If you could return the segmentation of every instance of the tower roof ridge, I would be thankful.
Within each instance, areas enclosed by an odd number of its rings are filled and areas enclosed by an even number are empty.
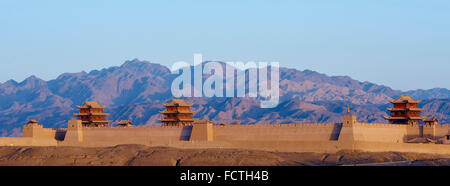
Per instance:
[[[171,102],[170,102],[166,104],[162,104],[165,106],[191,106],[194,104],[190,104],[188,103],[183,99],[172,99]]]
[[[397,98],[397,99],[389,101],[392,103],[419,103],[422,101],[420,100],[416,100],[411,97],[411,96],[406,95],[402,95]]]
[[[77,108],[106,108],[106,106],[101,105],[96,101],[88,101],[84,102],[84,104],[80,106],[77,106]]]

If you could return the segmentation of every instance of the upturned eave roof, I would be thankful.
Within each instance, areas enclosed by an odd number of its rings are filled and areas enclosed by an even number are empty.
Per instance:
[[[419,108],[389,108],[386,110],[391,111],[422,111],[425,109]]]
[[[183,106],[187,106],[189,107],[194,105],[189,103],[188,103],[183,99],[172,99],[172,101],[166,104],[162,104],[167,107],[170,106],[180,106],[185,107]]]
[[[390,100],[391,103],[419,103],[422,101],[420,100],[415,100],[411,97],[406,95],[401,95],[403,96],[399,96],[396,100]]]
[[[85,109],[91,108],[98,109],[102,109],[106,108],[106,106],[100,105],[98,102],[94,101],[86,101],[83,105],[79,106],[76,106],[77,108],[82,109],[82,108]]]

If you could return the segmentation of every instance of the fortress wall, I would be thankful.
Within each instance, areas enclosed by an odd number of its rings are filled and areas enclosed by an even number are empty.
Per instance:
[[[25,125],[23,131],[23,137],[30,137],[38,139],[54,139],[56,135],[56,130],[48,128],[43,128],[43,126],[41,125]]]
[[[56,146],[58,145],[57,140],[51,139],[43,139],[27,137],[0,137],[0,146]]]
[[[416,138],[423,137],[423,129],[425,129],[421,126],[417,125],[413,124],[415,125],[406,125],[407,130],[406,139],[411,139]]]
[[[436,137],[438,136],[436,136],[437,132],[437,127],[433,126],[425,125],[423,126],[422,127],[423,133],[423,137],[434,139]]]
[[[375,152],[390,151],[450,154],[450,146],[430,144],[413,144],[403,143],[408,138],[420,136],[420,127],[415,125],[379,124],[357,122],[355,116],[347,116],[342,123],[314,124],[244,125],[211,126],[212,132],[208,128],[204,130],[198,130],[198,140],[191,139],[194,134],[192,126],[185,127],[173,126],[157,126],[153,127],[145,126],[113,127],[82,127],[81,121],[77,120],[69,121],[67,130],[46,129],[39,125],[28,125],[24,127],[24,133],[22,138],[0,138],[0,146],[52,146],[61,145],[98,147],[103,146],[114,146],[120,144],[141,144],[151,146],[167,146],[179,148],[234,148],[275,151],[298,152],[319,152],[332,153],[341,150],[357,150]],[[443,136],[449,133],[450,125],[436,125],[434,126],[423,126],[423,135],[430,135]],[[64,141],[54,139],[65,137]],[[212,133],[212,138],[208,135]]]
[[[233,140],[235,141],[230,141],[226,142],[233,148],[238,148],[256,150],[274,151],[289,152],[317,152],[330,153],[334,153],[340,150],[339,146],[337,141],[291,141],[293,140],[285,141],[282,140],[278,141],[271,140],[265,141],[239,141]]]
[[[0,137],[0,146],[31,146],[32,144],[32,138],[30,137]]]
[[[448,124],[437,124],[439,125],[434,125],[435,127],[435,136],[438,138],[442,137],[448,134],[449,134],[450,129],[450,125]],[[427,126],[425,127],[429,127],[431,126]]]
[[[431,144],[409,143],[397,143],[377,142],[354,142],[351,148],[346,147],[339,145],[341,149],[356,150],[370,152],[408,152],[421,153],[442,154],[446,154],[450,155],[450,146],[448,145],[436,144]]]
[[[355,115],[344,115],[343,120],[343,125],[340,136],[338,141],[347,143],[356,141],[375,142],[382,142],[399,143],[406,142],[410,138],[419,137],[421,133],[420,134],[419,126],[415,125],[390,124],[374,123],[368,123],[358,122]]]
[[[65,134],[66,136],[67,129],[56,129],[55,134],[55,139],[59,141],[63,141],[65,138]]]
[[[146,145],[159,144],[170,143],[176,141],[184,141],[189,140],[189,136],[193,127],[161,126],[156,127],[138,126],[131,126],[127,127],[82,127],[82,139],[77,143],[71,145],[81,144],[91,146],[102,146],[122,144],[142,144]]]
[[[196,123],[192,126],[192,129],[189,140],[192,141],[213,141],[214,139],[214,128],[213,124],[207,121],[206,122]]]
[[[228,148],[245,148],[265,150],[284,150],[295,149],[294,151],[309,149],[316,149],[318,146],[310,141],[316,141],[329,142],[336,132],[336,124],[285,124],[281,125],[245,125],[223,126],[213,126],[213,140],[206,143],[194,141],[189,141],[192,130],[192,127],[162,126],[153,127],[143,126],[121,127],[85,127],[81,128],[82,140],[73,144],[69,141],[76,141],[79,139],[71,140],[67,135],[65,140],[62,145],[89,146],[108,146],[120,144],[142,144],[152,146],[173,146],[182,148],[187,147],[195,148],[195,147]],[[67,134],[73,132],[68,129]]]
[[[380,142],[402,143],[402,142],[406,141],[408,134],[414,135],[418,134],[418,128],[414,129],[412,128],[408,128],[408,125],[387,124],[367,123],[361,123],[357,122],[359,123],[354,123],[352,127],[348,131],[349,126],[344,126],[343,130],[342,136],[349,135],[345,133],[352,133],[350,140],[357,141]]]
[[[7,141],[15,141],[23,145],[45,146],[56,146],[57,142],[56,138],[57,136],[61,136],[61,131],[58,131],[54,129],[49,128],[45,128],[44,129],[42,125],[25,125],[23,131],[23,138],[26,140],[18,140],[12,139],[8,140],[4,139]]]
[[[214,140],[217,141],[284,141],[330,141],[339,131],[335,130],[337,124],[328,123],[330,124],[292,124],[270,125],[242,125],[220,126],[214,126]]]
[[[434,125],[427,125],[423,126],[423,136],[427,138],[431,138],[432,139],[437,140],[438,143],[443,143],[443,142],[445,135],[446,135],[450,134],[450,125],[446,124],[438,124]]]
[[[33,138],[38,139],[57,140],[55,139],[56,135],[56,130],[48,128],[44,128],[36,130],[34,134],[33,133]]]
[[[450,145],[434,144],[404,143],[381,142],[361,141],[348,142],[330,141],[271,141],[262,143],[259,141],[250,141],[243,143],[238,142],[240,141],[234,141],[229,143],[234,147],[256,150],[278,151],[287,152],[305,152],[328,153],[335,153],[339,151],[346,150],[354,151],[377,152],[405,152],[437,154],[441,154],[450,155]]]
[[[182,146],[178,146],[175,144],[171,144],[172,147],[181,148],[216,148],[233,149],[260,150],[269,151],[292,152],[317,152],[334,153],[340,150],[337,141],[240,141],[235,140],[231,141],[221,141],[203,142],[199,143],[195,142],[194,143],[190,142],[185,144]]]
[[[355,123],[353,126],[353,139],[356,141],[384,142],[392,142],[396,143],[405,142],[409,139],[420,137],[424,137],[433,139],[437,139],[443,137],[449,133],[450,125],[426,125],[422,126],[414,125],[389,124],[367,123]]]

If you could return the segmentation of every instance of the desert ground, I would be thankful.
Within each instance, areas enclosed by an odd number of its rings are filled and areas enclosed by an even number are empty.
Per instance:
[[[3,166],[325,166],[353,165],[386,166],[392,166],[405,165],[412,166],[416,165],[421,166],[427,166],[450,165],[450,156],[427,154],[411,153],[389,152],[351,152],[343,151],[331,154],[321,153],[276,152],[249,150],[233,149],[180,149],[164,147],[152,147],[140,145],[120,145],[112,147],[103,147],[99,148],[85,147],[0,147],[0,165]]]

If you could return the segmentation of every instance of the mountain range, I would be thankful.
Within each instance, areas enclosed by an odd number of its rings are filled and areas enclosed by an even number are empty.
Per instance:
[[[28,78],[21,82],[11,80],[0,84],[0,136],[20,136],[23,125],[30,119],[37,119],[44,127],[59,128],[66,127],[67,121],[73,118],[72,113],[77,112],[76,105],[81,105],[84,101],[93,100],[107,106],[106,111],[112,114],[107,118],[116,122],[120,120],[130,120],[136,125],[160,125],[157,119],[161,117],[159,111],[164,110],[163,103],[169,102],[173,98],[170,89],[172,82],[178,75],[172,73],[167,67],[145,61],[135,59],[126,62],[122,65],[89,72],[71,73],[65,73],[53,80],[45,81],[34,76]],[[193,116],[200,119],[208,119],[218,123],[231,123],[237,115],[241,123],[250,124],[271,123],[275,124],[294,123],[339,122],[343,114],[347,113],[347,107],[351,108],[351,112],[357,115],[360,121],[386,123],[383,117],[388,115],[386,109],[392,105],[388,101],[401,95],[406,94],[423,101],[418,105],[425,109],[422,116],[436,116],[441,123],[450,123],[450,90],[443,88],[438,88],[426,90],[399,91],[389,87],[368,82],[361,82],[346,76],[330,76],[309,70],[301,70],[286,68],[280,68],[280,102],[277,107],[270,109],[261,109],[258,99],[240,98],[185,98],[189,102],[194,103],[193,110],[199,111]]]

